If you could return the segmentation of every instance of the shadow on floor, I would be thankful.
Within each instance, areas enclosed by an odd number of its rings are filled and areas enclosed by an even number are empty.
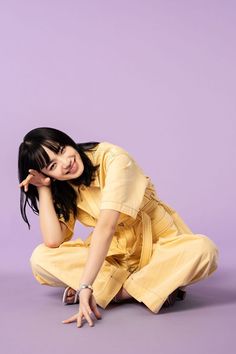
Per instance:
[[[191,309],[197,309],[201,308],[221,305],[225,305],[236,304],[236,284],[233,289],[232,278],[232,270],[223,269],[214,274],[214,276],[191,285],[185,287],[186,294],[186,298],[182,301],[176,301],[174,305],[169,307],[162,307],[158,314],[163,314],[183,311],[187,311]],[[143,303],[140,303],[134,300],[127,300],[120,303],[111,303],[107,306],[106,310],[117,308],[121,306],[127,306],[131,304],[139,306],[146,307]],[[51,288],[51,291],[47,291],[44,295],[50,298],[61,299],[58,301],[62,301],[63,288]],[[229,282],[229,287],[226,286],[227,282]],[[74,306],[72,305],[65,305],[68,306]],[[216,285],[217,282],[219,286]],[[150,310],[147,308],[148,312]]]

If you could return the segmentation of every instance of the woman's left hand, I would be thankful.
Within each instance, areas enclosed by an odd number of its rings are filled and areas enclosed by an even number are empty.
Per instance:
[[[86,288],[81,291],[79,295],[79,312],[67,319],[63,321],[62,322],[62,323],[66,323],[77,322],[77,327],[81,327],[83,318],[85,318],[87,321],[90,327],[94,326],[94,323],[91,317],[93,313],[97,319],[101,319],[102,318],[101,314],[98,309],[95,298],[92,293],[91,290]]]

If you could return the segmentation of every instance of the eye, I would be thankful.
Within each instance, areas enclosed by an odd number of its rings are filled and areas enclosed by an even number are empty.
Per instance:
[[[50,171],[53,170],[56,165],[56,163],[55,163],[51,165],[49,169]]]

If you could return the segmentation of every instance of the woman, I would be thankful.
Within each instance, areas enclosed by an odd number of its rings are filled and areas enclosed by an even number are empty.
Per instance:
[[[217,269],[218,250],[215,244],[205,235],[193,233],[174,209],[159,199],[150,178],[146,175],[126,150],[109,142],[76,144],[68,135],[56,129],[43,127],[31,130],[25,137],[19,148],[18,164],[21,193],[21,215],[30,228],[26,212],[26,205],[30,206],[39,217],[43,241],[33,252],[30,260],[34,276],[41,284],[65,287],[63,302],[67,304],[79,302],[79,311],[62,323],[77,322],[77,326],[81,327],[84,318],[90,326],[94,326],[93,315],[100,320],[101,314],[97,305],[105,309],[110,302],[131,299],[142,302],[154,313],[158,313],[162,306],[172,305],[176,299],[184,299],[183,287],[205,278]],[[94,229],[84,241],[80,238],[71,241],[76,220]]]

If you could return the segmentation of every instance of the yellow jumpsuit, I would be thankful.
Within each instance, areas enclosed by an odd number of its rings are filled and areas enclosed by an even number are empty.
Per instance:
[[[169,294],[179,287],[189,285],[207,277],[217,269],[218,257],[218,248],[206,235],[194,234],[175,210],[158,197],[152,182],[126,150],[108,142],[102,142],[94,148],[85,152],[94,165],[100,164],[95,180],[88,187],[84,185],[74,187],[78,194],[77,202],[78,212],[78,219],[83,225],[95,227],[101,209],[113,209],[120,212],[120,218],[107,255],[101,268],[93,284],[95,298],[98,305],[105,309],[109,303],[123,286],[132,297],[143,303],[154,313],[158,313]],[[42,243],[35,248],[30,259],[33,274],[40,284],[63,287],[69,286],[74,289],[78,288],[88,254],[92,231],[84,241],[80,238],[72,239],[75,220],[71,213],[70,220],[66,223],[63,217],[59,218],[67,227],[67,232],[64,242],[57,248],[49,248]]]

